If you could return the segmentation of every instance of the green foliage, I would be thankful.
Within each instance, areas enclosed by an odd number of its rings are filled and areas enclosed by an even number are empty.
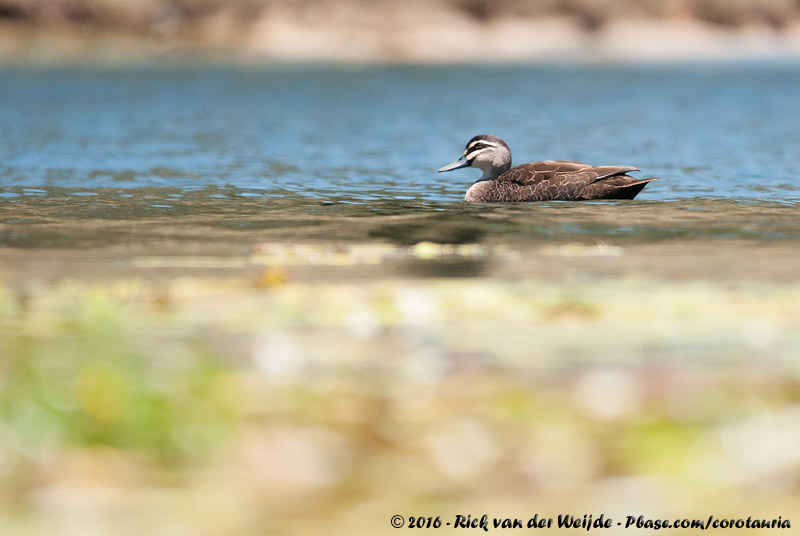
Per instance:
[[[24,308],[6,316],[5,322],[23,328],[17,334],[4,330],[3,386],[0,392],[0,417],[22,456],[43,447],[50,448],[103,446],[139,452],[164,465],[174,466],[192,462],[209,453],[224,440],[232,416],[215,398],[216,381],[226,372],[202,350],[186,355],[186,363],[155,352],[126,330],[124,308],[102,293],[94,292],[72,297],[70,306],[55,322],[44,324],[26,324]]]

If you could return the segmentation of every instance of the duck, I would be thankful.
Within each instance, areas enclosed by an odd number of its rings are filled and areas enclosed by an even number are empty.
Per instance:
[[[482,171],[482,175],[466,192],[465,201],[476,203],[528,202],[556,200],[575,201],[601,199],[633,199],[649,182],[660,179],[656,177],[640,179],[629,176],[628,172],[641,171],[634,166],[596,166],[574,161],[552,160],[527,163],[512,168],[511,152],[508,145],[498,136],[483,134],[475,136],[468,141],[460,158],[437,171],[444,172],[467,167],[476,167]]]

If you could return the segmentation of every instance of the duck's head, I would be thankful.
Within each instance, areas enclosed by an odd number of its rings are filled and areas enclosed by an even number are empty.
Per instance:
[[[482,179],[493,179],[511,167],[511,154],[508,145],[498,137],[490,135],[479,135],[472,138],[466,145],[461,157],[456,161],[442,167],[437,171],[444,172],[465,167],[475,167],[483,171]]]

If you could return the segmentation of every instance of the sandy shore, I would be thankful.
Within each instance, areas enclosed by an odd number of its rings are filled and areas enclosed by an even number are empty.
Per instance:
[[[333,61],[379,63],[514,62],[583,61],[667,61],[733,59],[757,57],[800,57],[800,10],[789,8],[777,14],[749,13],[737,18],[699,17],[695,12],[677,9],[658,15],[640,10],[621,11],[599,18],[591,12],[554,10],[538,12],[500,8],[488,14],[475,9],[475,3],[423,2],[402,3],[390,2],[366,3],[352,0],[328,2],[229,3],[208,10],[178,12],[164,9],[111,15],[103,11],[46,16],[33,11],[3,17],[0,4],[0,60],[9,63],[55,63],[66,62],[134,63],[158,60],[212,60],[242,62],[296,61],[301,62]]]

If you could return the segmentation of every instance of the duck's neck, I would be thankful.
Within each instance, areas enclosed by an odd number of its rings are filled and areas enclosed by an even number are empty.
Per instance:
[[[496,159],[485,167],[481,166],[482,174],[480,178],[476,182],[491,180],[494,180],[502,174],[511,168],[511,160],[510,159]]]

